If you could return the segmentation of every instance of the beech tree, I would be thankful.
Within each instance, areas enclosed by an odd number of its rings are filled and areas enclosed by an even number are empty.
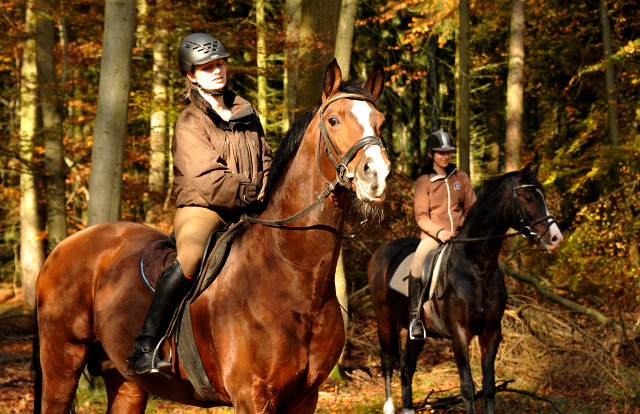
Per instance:
[[[127,108],[129,96],[131,63],[135,29],[136,5],[135,0],[105,0],[105,17],[99,91],[94,139],[91,158],[90,198],[88,209],[88,225],[121,219],[122,178],[124,157],[124,148],[127,130]]]
[[[458,81],[457,108],[457,132],[458,144],[457,148],[458,168],[466,173],[470,173],[470,117],[469,86],[470,82],[469,61],[469,0],[460,0],[459,7],[459,27],[458,44],[457,48],[458,52],[458,68],[456,73]]]
[[[66,170],[64,158],[61,104],[58,91],[59,87],[56,77],[54,54],[55,31],[52,10],[51,0],[38,0],[37,4],[36,43],[36,56],[38,75],[38,87],[43,130],[45,155],[44,164],[49,249],[51,250],[67,236],[67,228],[65,186]]]
[[[168,120],[167,107],[169,102],[168,97],[168,72],[173,62],[169,57],[167,44],[169,37],[169,32],[167,28],[164,10],[166,6],[166,0],[156,0],[156,6],[157,10],[155,22],[153,29],[152,52],[153,59],[152,84],[152,105],[150,113],[150,138],[149,161],[148,196],[146,212],[146,221],[152,224],[157,224],[160,219],[163,207],[164,193],[167,181],[165,171],[167,167],[167,160],[166,156],[168,145]]]
[[[44,246],[38,210],[38,191],[35,170],[33,163],[34,159],[35,136],[37,127],[37,84],[36,45],[35,36],[36,20],[33,10],[33,0],[28,0],[26,5],[25,22],[25,28],[27,36],[23,47],[20,88],[20,123],[19,154],[22,161],[22,166],[20,170],[20,270],[22,278],[22,283],[24,302],[31,306],[35,305],[35,285],[37,277],[44,261]]]
[[[511,23],[511,32],[509,40],[509,56],[507,84],[507,94],[506,115],[507,127],[505,143],[505,172],[520,170],[521,154],[523,103],[524,51],[525,5],[524,0],[513,0]]]

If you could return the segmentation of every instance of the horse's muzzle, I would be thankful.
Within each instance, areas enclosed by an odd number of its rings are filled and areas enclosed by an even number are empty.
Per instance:
[[[365,202],[374,203],[380,203],[384,201],[387,187],[387,179],[390,173],[391,164],[382,148],[376,144],[366,149],[363,158],[355,172],[355,176],[353,182],[358,199]]]
[[[560,245],[563,240],[563,236],[558,226],[554,220],[545,233],[541,238],[540,243],[546,250],[551,251],[557,249]]]

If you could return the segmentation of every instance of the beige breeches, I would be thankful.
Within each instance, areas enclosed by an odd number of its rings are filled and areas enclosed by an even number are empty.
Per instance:
[[[206,243],[210,234],[215,230],[223,227],[225,223],[216,212],[202,207],[191,206],[179,207],[175,214],[173,224],[177,247],[177,259],[181,264],[184,274],[191,277],[195,277],[201,260]]]
[[[424,262],[429,252],[437,248],[440,243],[431,237],[424,237],[417,248],[411,263],[410,271],[412,277],[421,277],[421,274]]]

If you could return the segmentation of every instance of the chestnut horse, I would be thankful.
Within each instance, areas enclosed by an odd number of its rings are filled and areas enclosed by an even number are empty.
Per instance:
[[[501,338],[501,322],[508,296],[504,281],[504,272],[497,263],[503,239],[510,227],[538,242],[548,250],[556,249],[562,240],[562,234],[548,210],[541,185],[537,178],[537,170],[526,166],[522,171],[509,173],[485,183],[483,193],[471,208],[459,233],[450,243],[449,252],[440,268],[439,284],[432,302],[445,329],[424,318],[428,336],[437,338],[449,333],[460,378],[461,393],[467,413],[473,413],[474,384],[470,368],[468,347],[473,336],[479,336],[483,377],[482,385],[486,414],[494,414],[495,384],[494,363]],[[412,380],[418,356],[424,345],[424,341],[407,339],[404,351],[400,358],[398,325],[407,328],[409,321],[408,298],[390,287],[390,282],[403,260],[415,251],[420,240],[416,238],[404,238],[386,242],[373,254],[368,267],[369,286],[376,315],[386,396],[384,410],[386,414],[394,413],[391,389],[392,366],[400,360],[403,413],[413,413]]]
[[[334,286],[334,275],[343,236],[345,209],[352,190],[365,211],[375,213],[384,199],[390,164],[380,136],[385,117],[374,106],[383,89],[383,69],[375,69],[363,87],[353,82],[342,82],[340,67],[333,60],[325,73],[321,106],[292,128],[276,153],[268,187],[270,191],[266,207],[242,223],[242,234],[236,238],[216,280],[189,306],[195,339],[218,404],[201,397],[187,379],[180,355],[173,359],[173,378],[166,382],[151,376],[126,376],[127,357],[151,299],[138,270],[142,250],[151,242],[168,236],[144,225],[128,222],[114,222],[92,226],[65,239],[48,257],[37,280],[37,321],[39,334],[33,344],[36,379],[36,412],[69,413],[74,400],[78,381],[86,364],[99,366],[106,385],[109,413],[144,413],[149,393],[177,402],[204,407],[227,405],[242,413],[312,413],[316,408],[319,388],[337,362],[345,341],[343,321]],[[163,355],[176,352],[173,340],[164,344]],[[265,220],[261,224],[249,219]]]

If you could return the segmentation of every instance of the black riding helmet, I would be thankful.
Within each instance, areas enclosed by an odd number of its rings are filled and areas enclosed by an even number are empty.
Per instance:
[[[428,151],[434,151],[438,152],[445,151],[454,151],[455,148],[449,135],[443,131],[439,130],[434,132],[428,137],[427,142],[427,147]]]
[[[200,65],[214,60],[229,57],[220,41],[209,35],[204,33],[194,33],[183,39],[178,48],[178,59],[180,70],[184,76],[191,71],[194,65]]]

